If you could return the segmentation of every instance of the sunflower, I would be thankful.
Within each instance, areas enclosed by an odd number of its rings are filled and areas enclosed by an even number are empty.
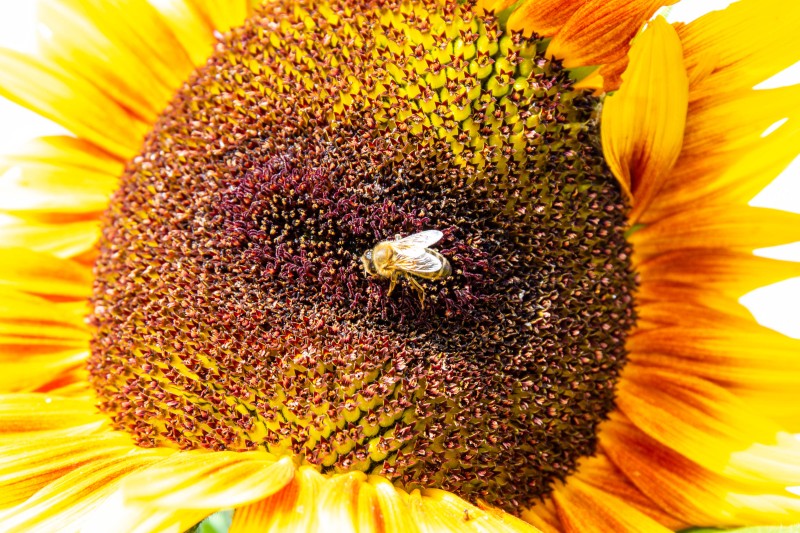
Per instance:
[[[683,25],[653,15],[666,2],[560,1],[501,2],[312,0],[241,1],[44,0],[39,17],[49,30],[36,55],[0,52],[0,93],[66,128],[73,135],[41,137],[4,160],[0,200],[1,384],[0,522],[4,531],[183,531],[219,510],[234,509],[231,531],[660,531],[702,525],[722,527],[800,522],[800,499],[786,488],[800,484],[800,444],[791,434],[800,428],[800,342],[758,324],[738,300],[747,291],[800,274],[797,263],[756,256],[753,250],[800,240],[797,215],[748,205],[797,155],[800,87],[752,88],[798,60],[796,25],[800,7],[775,0],[744,0]],[[397,289],[368,266],[374,245],[413,234],[420,243],[394,264]]]

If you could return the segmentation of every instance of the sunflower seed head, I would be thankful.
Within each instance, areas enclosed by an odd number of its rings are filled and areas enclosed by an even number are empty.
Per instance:
[[[291,452],[325,472],[356,470],[380,474],[407,487],[440,487],[514,511],[545,493],[594,450],[596,428],[613,406],[613,385],[625,360],[624,339],[634,321],[630,248],[624,237],[626,205],[599,151],[595,97],[574,89],[558,62],[543,58],[541,40],[504,32],[493,14],[474,15],[469,3],[331,2],[293,1],[271,3],[219,44],[214,55],[181,89],[127,169],[106,217],[96,275],[90,372],[103,409],[142,446]],[[424,308],[403,280],[388,298],[386,280],[365,277],[359,256],[378,241],[431,228],[445,232],[437,248],[452,264],[453,274],[444,280],[422,281],[427,295]]]

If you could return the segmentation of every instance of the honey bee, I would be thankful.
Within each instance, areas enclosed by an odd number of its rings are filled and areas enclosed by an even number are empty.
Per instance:
[[[404,276],[419,296],[420,303],[424,305],[424,289],[414,277],[432,280],[443,279],[451,275],[452,269],[447,259],[438,252],[429,248],[443,237],[443,232],[436,230],[426,230],[406,237],[383,241],[364,253],[361,257],[365,272],[369,276],[376,276],[390,279],[390,286],[386,296],[391,294],[395,287],[399,276]]]

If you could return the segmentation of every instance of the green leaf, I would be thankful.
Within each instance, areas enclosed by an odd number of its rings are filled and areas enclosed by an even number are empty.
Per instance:
[[[794,524],[796,525],[776,526],[759,526],[725,530],[710,528],[693,528],[681,531],[681,533],[717,533],[721,532],[730,533],[800,533],[800,524]]]
[[[646,225],[644,224],[636,224],[631,227],[625,232],[625,237],[627,238],[629,237],[638,231],[646,227]],[[687,530],[683,530],[686,531],[694,531],[693,529],[689,529]],[[717,531],[715,530],[711,530],[705,529],[705,531]],[[704,530],[699,530],[702,531]]]
[[[584,79],[595,72],[600,67],[596,66],[581,66],[569,69],[570,77],[576,82],[582,81]]]
[[[227,533],[231,524],[234,510],[227,510],[214,513],[196,525],[189,529],[186,533]]]

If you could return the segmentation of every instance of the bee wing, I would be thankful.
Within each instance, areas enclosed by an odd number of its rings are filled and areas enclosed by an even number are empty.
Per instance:
[[[422,255],[406,255],[404,251],[398,251],[394,258],[393,263],[394,267],[412,274],[417,273],[431,273],[438,272],[443,266],[442,261],[437,257],[422,250]]]
[[[398,240],[392,242],[392,247],[398,252],[410,257],[420,257],[426,254],[425,249],[439,241],[443,237],[443,233],[438,230],[428,230],[413,234]]]

